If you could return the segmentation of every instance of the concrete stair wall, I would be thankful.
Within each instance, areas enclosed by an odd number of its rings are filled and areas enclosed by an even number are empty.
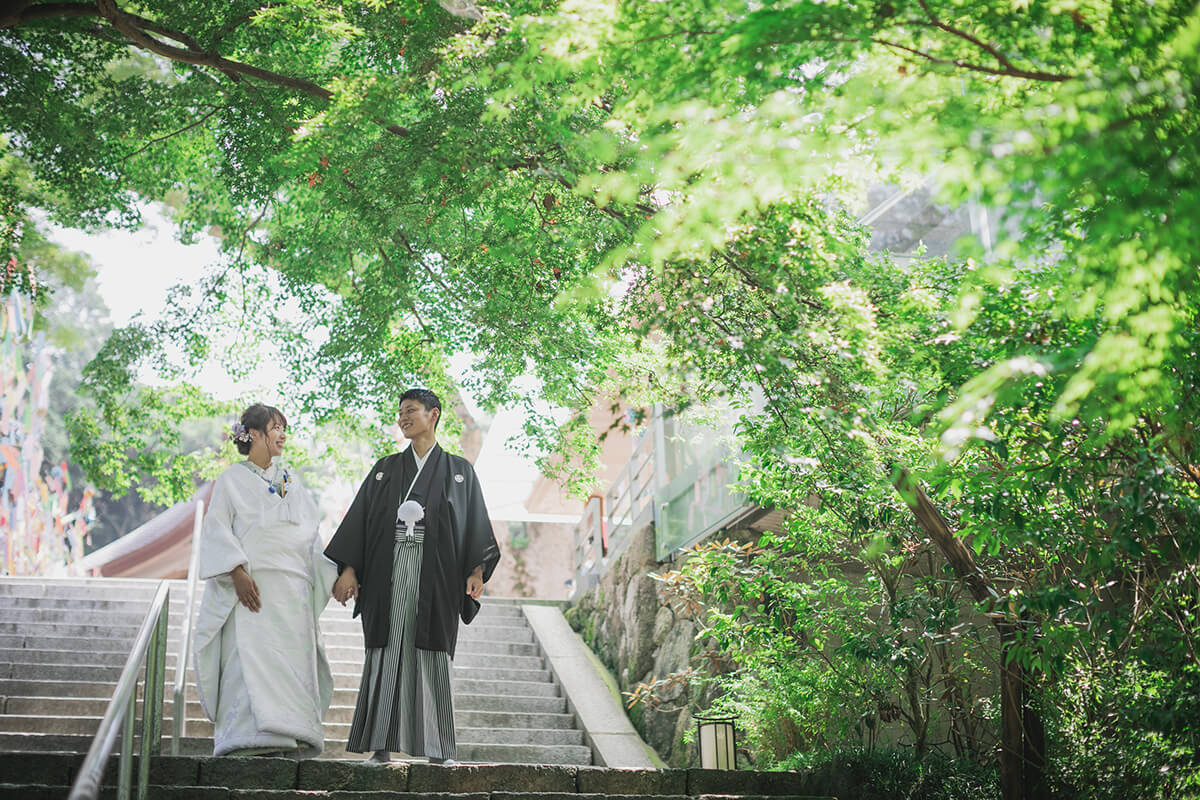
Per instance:
[[[158,582],[141,580],[0,578],[0,751],[85,753],[97,728]],[[459,762],[590,764],[593,756],[526,620],[520,601],[485,598],[482,611],[470,626],[462,626],[453,670]],[[351,618],[351,609],[330,601],[320,621],[335,681],[334,698],[325,720],[326,758],[363,758],[344,751],[364,657],[360,622]],[[174,680],[185,593],[183,581],[171,585],[170,620],[165,691],[164,752],[169,752]],[[204,756],[212,752],[212,724],[203,716],[188,669],[186,736],[181,743],[181,753]]]
[[[278,758],[217,758],[164,756],[151,759],[149,796],[157,800],[468,800],[744,800],[832,800],[828,777],[802,772],[763,772],[663,769],[621,769],[568,765],[474,765],[438,766],[422,763],[374,764],[333,760],[296,761]],[[83,758],[77,755],[0,753],[0,800],[57,800],[65,796]],[[116,763],[113,759],[106,774],[106,783],[115,783]],[[855,796],[846,788],[837,793],[844,800]],[[109,785],[100,797],[115,794]]]

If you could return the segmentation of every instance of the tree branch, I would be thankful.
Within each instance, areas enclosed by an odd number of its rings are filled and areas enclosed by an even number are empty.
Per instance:
[[[892,466],[893,472],[890,477],[894,487],[914,515],[920,527],[933,541],[941,551],[959,579],[966,585],[978,603],[993,603],[1000,599],[1000,595],[991,585],[977,565],[973,556],[962,540],[956,536],[945,519],[933,504],[919,484],[904,467]]]
[[[23,0],[12,5],[0,15],[0,30],[15,27],[19,25],[43,19],[63,17],[99,17],[99,12],[94,4],[84,3],[73,3],[63,2],[34,5],[32,0]]]
[[[200,125],[223,108],[220,106],[214,106],[210,111],[189,124],[172,132],[152,139],[148,141],[141,147],[123,157],[122,162],[126,161],[134,156],[138,155],[157,143],[171,138]]]
[[[941,64],[998,76],[1021,78],[1049,82],[1061,82],[1071,80],[1076,76],[1071,75],[1023,70],[1018,68],[998,69],[957,59],[953,60],[939,58],[918,49],[884,39],[872,38],[871,42],[910,53],[936,64]]]
[[[123,12],[116,4],[115,0],[96,0],[102,17],[135,44],[160,56],[183,63],[216,68],[224,72],[246,75],[279,86],[300,91],[327,102],[333,98],[332,92],[310,81],[285,75],[226,58],[217,54],[196,49],[175,47],[151,36],[138,17]],[[155,32],[177,41],[187,41],[186,35],[168,31],[154,24]]]
[[[919,4],[934,27],[969,42],[995,58],[1004,68],[1010,72],[1020,71],[1001,53],[997,49],[965,31],[961,30],[941,21],[933,12],[925,0],[918,0]]]
[[[298,91],[326,102],[332,101],[333,93],[317,83],[230,59],[205,49],[195,38],[154,21],[119,9],[116,0],[96,0],[96,4],[72,3],[21,4],[0,17],[0,30],[39,20],[67,17],[97,17],[103,19],[136,46],[173,61],[218,70],[235,82],[244,76],[287,89]],[[409,136],[409,131],[404,127],[375,117],[375,122],[394,135]],[[181,46],[172,45],[163,39],[171,40]]]

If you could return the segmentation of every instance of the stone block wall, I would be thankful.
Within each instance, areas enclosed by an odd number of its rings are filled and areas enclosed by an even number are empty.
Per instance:
[[[569,622],[610,670],[622,692],[631,692],[638,685],[687,669],[698,649],[694,640],[697,625],[691,620],[678,618],[662,597],[658,582],[650,575],[671,568],[656,561],[654,530],[652,523],[633,533],[630,544],[592,589],[581,596],[567,612]],[[699,766],[694,745],[683,743],[683,734],[695,725],[688,709],[689,701],[704,699],[690,696],[693,690],[681,686],[663,699],[655,709],[640,703],[627,711],[641,737],[672,767]]]
[[[647,684],[698,664],[698,658],[708,642],[696,640],[697,622],[677,614],[666,602],[660,583],[650,576],[679,568],[680,562],[661,564],[656,560],[654,530],[652,523],[635,532],[627,549],[611,565],[595,586],[575,600],[574,605],[565,612],[568,620],[611,672],[621,692],[631,693],[639,683]],[[684,734],[696,726],[690,710],[710,708],[713,691],[683,684],[660,696],[657,708],[643,702],[626,710],[638,733],[670,767],[687,768],[700,766],[695,743],[683,741]],[[877,742],[894,746],[911,743],[911,733],[901,720],[880,723],[875,732]],[[947,741],[949,717],[940,711],[929,733],[932,741]],[[996,696],[999,688],[989,679],[971,684],[977,696]],[[759,535],[752,529],[740,529],[720,533],[736,541],[748,541]],[[842,572],[848,580],[864,580],[864,572],[842,563]],[[986,636],[994,635],[989,620],[977,615],[972,621]],[[739,765],[748,766],[743,753],[739,754]]]

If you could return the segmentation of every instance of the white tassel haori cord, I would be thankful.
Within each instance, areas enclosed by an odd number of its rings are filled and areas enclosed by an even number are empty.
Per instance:
[[[397,516],[397,521],[406,526],[405,537],[410,540],[415,538],[415,527],[416,523],[424,518],[424,509],[416,500],[407,500],[398,507]]]

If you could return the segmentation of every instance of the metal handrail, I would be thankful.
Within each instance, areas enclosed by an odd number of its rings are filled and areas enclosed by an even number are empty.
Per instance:
[[[173,722],[171,748],[172,755],[180,755],[181,738],[185,735],[187,715],[186,692],[186,680],[191,644],[191,636],[197,580],[199,548],[204,510],[204,500],[198,500],[195,513],[187,578],[186,597],[175,669],[172,716]]]
[[[136,714],[138,669],[145,661],[145,675],[142,714],[141,748],[138,769],[138,800],[147,799],[150,756],[161,752],[162,707],[169,615],[169,586],[165,580],[159,586],[150,607],[140,627],[106,711],[69,794],[69,800],[94,800],[98,795],[105,770],[119,732],[121,739],[117,800],[129,800],[132,780],[132,756]]]

